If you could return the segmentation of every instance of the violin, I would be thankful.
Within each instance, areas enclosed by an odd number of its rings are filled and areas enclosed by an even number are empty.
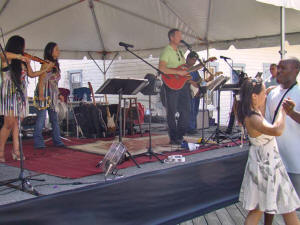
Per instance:
[[[40,58],[36,56],[31,55],[25,52],[24,53],[23,55],[28,58],[34,61],[38,62],[42,64],[46,63],[50,63],[48,62],[47,61]],[[54,64],[53,69],[54,67],[57,71],[57,68]]]
[[[25,52],[24,53],[23,55],[28,58],[34,61],[42,63],[49,63],[47,61],[40,58],[36,56],[31,55]]]

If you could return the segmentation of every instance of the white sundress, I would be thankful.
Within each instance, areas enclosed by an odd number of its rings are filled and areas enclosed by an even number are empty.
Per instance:
[[[241,188],[239,199],[245,209],[250,210],[256,209],[272,214],[282,214],[291,212],[300,207],[300,200],[290,180],[279,153],[276,140],[274,136],[273,136],[263,134],[255,138],[249,137],[251,144],[247,163]]]

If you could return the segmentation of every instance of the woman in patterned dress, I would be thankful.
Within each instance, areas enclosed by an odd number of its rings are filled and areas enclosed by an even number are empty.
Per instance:
[[[263,212],[271,214],[283,214],[284,219],[286,224],[291,225],[299,225],[300,223],[295,210],[300,207],[300,201],[296,192],[290,180],[279,153],[276,141],[275,136],[280,136],[283,131],[285,122],[285,111],[280,107],[277,118],[273,124],[268,123],[263,116],[264,112],[260,112],[265,103],[266,94],[264,85],[260,79],[253,79],[249,78],[243,82],[240,92],[240,100],[238,104],[238,120],[246,127],[251,145],[249,150],[249,154],[239,198],[245,209],[250,211],[249,212],[244,225],[249,225],[258,224]]]
[[[46,64],[43,71],[32,72],[33,71],[30,65],[30,59],[23,56],[25,47],[25,39],[19,36],[12,36],[8,41],[5,47],[5,53],[10,67],[7,65],[5,56],[1,53],[1,69],[0,106],[0,114],[4,116],[4,123],[0,133],[0,162],[5,162],[5,158],[4,151],[6,142],[12,130],[13,143],[12,158],[15,160],[20,160],[19,146],[18,133],[19,135],[18,120],[18,116],[19,114],[22,120],[28,113],[27,88],[26,76],[33,77],[39,76],[51,68],[54,64]],[[23,98],[18,94],[22,91]]]
[[[58,88],[58,83],[61,77],[60,73],[60,69],[59,65],[58,60],[60,53],[59,49],[57,44],[53,42],[49,42],[46,46],[44,50],[44,60],[54,63],[55,67],[49,72],[45,72],[39,77],[39,81],[37,87],[35,91],[36,107],[38,110],[37,115],[37,119],[35,127],[34,135],[34,147],[40,149],[45,148],[44,140],[42,134],[42,130],[45,122],[46,116],[46,110],[48,113],[52,128],[52,136],[53,144],[58,147],[63,147],[65,146],[61,139],[59,126],[58,121],[57,108],[59,91]],[[43,65],[41,69],[43,70]]]

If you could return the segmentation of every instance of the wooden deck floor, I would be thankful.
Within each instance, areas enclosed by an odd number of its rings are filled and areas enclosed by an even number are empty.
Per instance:
[[[237,203],[221,209],[215,211],[193,219],[182,223],[179,224],[181,225],[243,225],[245,220],[245,218],[247,215],[247,210],[243,209],[240,203]],[[281,215],[275,215],[274,222],[273,220],[273,225],[285,225],[284,221]],[[263,225],[263,218],[262,218],[259,224],[259,225]],[[297,212],[298,217],[300,218],[300,212]]]

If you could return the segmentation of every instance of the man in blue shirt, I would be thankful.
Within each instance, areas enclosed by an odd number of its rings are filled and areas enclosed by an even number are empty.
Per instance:
[[[205,83],[213,79],[213,76],[211,75],[206,79],[203,81],[198,71],[193,71],[195,72],[189,72],[192,77],[192,79],[188,82],[194,87],[191,87],[191,90],[196,89],[196,93],[192,93],[194,92],[192,90],[191,101],[190,118],[189,127],[187,133],[192,134],[198,133],[197,132],[197,116],[199,111],[199,107],[200,99],[203,95],[201,91],[201,85],[205,85]],[[198,59],[198,56],[196,52],[193,51],[188,54],[186,61],[187,68],[191,68],[195,64],[197,59]]]

